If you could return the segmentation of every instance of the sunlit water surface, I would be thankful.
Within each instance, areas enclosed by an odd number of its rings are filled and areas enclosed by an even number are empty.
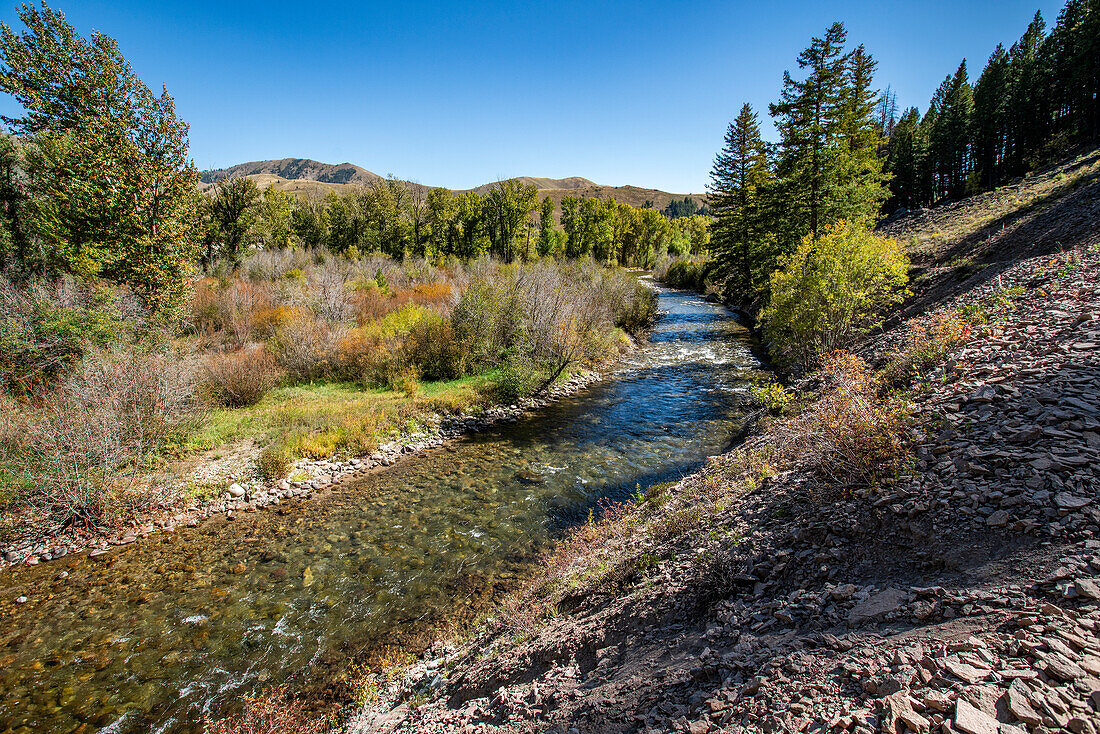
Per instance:
[[[747,332],[726,309],[687,292],[660,290],[661,317],[649,341],[605,381],[520,420],[425,453],[321,495],[242,516],[230,523],[218,517],[199,527],[151,537],[97,559],[82,557],[11,570],[0,576],[0,732],[200,731],[203,715],[216,715],[243,693],[281,684],[317,691],[331,690],[338,671],[373,647],[476,612],[517,581],[555,533],[584,517],[603,498],[626,499],[640,487],[690,474],[708,456],[722,451],[743,422],[748,377],[757,366]],[[543,475],[543,483],[521,483],[518,471]]]

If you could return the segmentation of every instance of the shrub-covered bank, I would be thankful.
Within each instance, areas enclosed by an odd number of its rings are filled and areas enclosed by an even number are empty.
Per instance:
[[[300,462],[370,456],[402,434],[422,434],[446,416],[477,416],[492,405],[545,394],[556,383],[616,357],[654,318],[655,294],[628,273],[583,262],[542,261],[528,264],[399,262],[379,257],[351,260],[311,252],[257,252],[237,272],[215,270],[195,284],[191,308],[176,333],[153,325],[139,308],[127,309],[125,292],[102,284],[93,289],[73,283],[54,288],[5,284],[0,339],[16,348],[5,352],[3,424],[0,428],[0,469],[4,474],[8,542],[68,530],[90,540],[98,531],[137,526],[152,513],[222,502],[229,490],[261,478],[276,487]]]

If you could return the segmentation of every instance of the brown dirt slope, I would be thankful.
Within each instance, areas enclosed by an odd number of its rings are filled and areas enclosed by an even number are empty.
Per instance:
[[[975,333],[914,395],[913,465],[896,483],[878,488],[837,488],[798,457],[784,456],[781,473],[756,482],[739,480],[735,468],[781,444],[766,430],[682,483],[662,491],[563,568],[546,569],[566,579],[548,616],[505,609],[472,639],[437,644],[421,662],[398,675],[348,728],[355,732],[841,732],[997,733],[1100,732],[1100,262],[1096,236],[1096,156],[1077,162],[1078,182],[1036,203],[1028,185],[1018,190],[1027,209],[982,214],[989,197],[921,213],[891,227],[937,245],[924,259],[931,295],[920,292],[908,306],[909,314],[956,310],[1014,292],[1013,305]],[[949,258],[973,256],[988,266],[959,274]],[[901,339],[896,326],[867,346],[870,353]]]

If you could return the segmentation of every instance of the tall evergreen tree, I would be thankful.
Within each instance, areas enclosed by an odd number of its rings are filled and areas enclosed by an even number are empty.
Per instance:
[[[821,38],[813,38],[810,46],[799,54],[797,61],[799,68],[809,70],[805,80],[795,80],[789,72],[784,72],[783,86],[779,102],[769,106],[781,137],[778,173],[783,181],[787,224],[784,238],[792,244],[806,234],[816,234],[825,222],[827,196],[836,177],[837,147],[846,96],[848,56],[842,51],[847,37],[843,24],[834,23]]]
[[[1010,48],[1009,136],[1009,164],[1013,174],[1023,173],[1035,164],[1035,158],[1043,143],[1049,126],[1048,121],[1043,119],[1046,105],[1043,95],[1042,59],[1039,53],[1046,27],[1041,15],[1038,11],[1022,38]]]
[[[923,202],[921,186],[921,173],[924,151],[923,141],[920,128],[920,114],[917,108],[913,107],[904,112],[895,125],[888,147],[887,168],[892,175],[890,186],[891,198],[887,208],[894,209],[899,207],[912,208]]]
[[[722,151],[716,156],[708,189],[712,194],[710,206],[715,219],[711,241],[719,276],[726,279],[728,289],[744,304],[753,301],[765,283],[767,276],[774,267],[775,252],[763,228],[762,198],[771,178],[765,144],[761,137],[757,115],[747,102],[733,123],[728,126]]]
[[[940,89],[941,104],[932,131],[931,143],[936,152],[936,169],[939,193],[954,198],[965,196],[970,165],[970,150],[971,128],[974,106],[973,93],[968,79],[965,59],[952,77],[948,77]]]
[[[998,44],[974,88],[973,99],[973,146],[974,164],[980,185],[989,188],[997,186],[1000,172],[1006,153],[1008,134],[1009,56],[1003,45]]]

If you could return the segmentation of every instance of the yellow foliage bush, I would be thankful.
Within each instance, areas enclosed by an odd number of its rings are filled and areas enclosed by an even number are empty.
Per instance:
[[[761,312],[764,334],[774,357],[790,364],[809,366],[821,355],[850,346],[855,338],[881,323],[881,313],[888,305],[899,302],[905,297],[909,261],[899,243],[877,235],[857,224],[842,221],[824,229],[819,238],[806,237],[794,253],[780,260],[780,266],[769,278],[769,305]]]

